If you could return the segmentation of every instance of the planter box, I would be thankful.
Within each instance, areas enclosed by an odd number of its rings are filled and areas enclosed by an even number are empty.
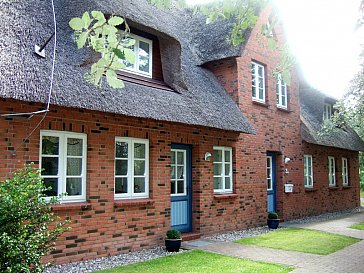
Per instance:
[[[293,191],[293,186],[295,185],[291,184],[286,184],[285,183],[284,188],[285,193],[292,193]]]
[[[180,246],[181,248],[181,243],[182,239],[165,239],[165,243],[166,249],[168,252],[179,252]]]
[[[270,229],[277,229],[279,225],[280,219],[267,219],[267,224]]]

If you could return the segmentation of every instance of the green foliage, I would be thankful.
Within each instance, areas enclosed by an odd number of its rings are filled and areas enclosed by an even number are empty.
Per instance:
[[[171,229],[167,231],[166,234],[166,238],[169,239],[179,239],[181,238],[181,234],[178,230],[172,229]]]
[[[279,219],[279,217],[277,213],[275,212],[269,212],[268,215],[268,219],[275,220],[275,219]]]
[[[134,45],[135,41],[132,39],[128,38],[129,33],[129,29],[124,19],[118,16],[111,16],[108,20],[101,11],[92,11],[91,15],[86,11],[81,18],[74,18],[70,20],[69,25],[74,31],[74,38],[78,48],[88,47],[101,54],[101,56],[99,60],[91,66],[90,72],[85,74],[86,81],[100,87],[102,85],[103,77],[105,74],[107,82],[112,88],[120,88],[124,87],[124,83],[119,79],[117,77],[116,71],[126,67],[125,63],[134,64],[135,60],[134,52],[129,48]],[[115,27],[120,27],[123,23],[125,26],[125,32]]]
[[[66,230],[64,224],[52,213],[49,204],[54,204],[58,201],[55,197],[50,202],[44,199],[44,193],[47,189],[44,185],[40,174],[40,170],[33,168],[31,164],[26,166],[13,174],[13,178],[5,180],[0,185],[0,272],[12,273],[35,272],[41,272],[45,268],[40,259],[45,255],[53,248],[53,244],[60,234]]]

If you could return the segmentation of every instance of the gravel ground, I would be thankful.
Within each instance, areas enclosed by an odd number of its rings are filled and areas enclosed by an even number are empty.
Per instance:
[[[96,270],[100,270],[134,263],[141,262],[157,258],[172,255],[177,255],[180,253],[186,252],[188,250],[183,250],[181,249],[179,253],[171,253],[166,251],[164,247],[157,247],[155,248],[122,254],[115,256],[101,258],[93,260],[84,261],[61,265],[50,267],[46,269],[45,273],[82,273],[91,272]]]
[[[140,251],[128,253],[110,257],[106,257],[93,260],[77,262],[48,268],[44,273],[76,273],[91,272],[97,270],[105,269],[153,259],[166,256],[179,254],[177,253],[169,253],[162,247],[155,247],[157,248],[148,249]],[[222,233],[202,238],[205,239],[215,241],[222,241],[227,242],[237,240],[243,238],[255,236],[269,232],[269,228],[265,226],[245,230],[241,230]],[[282,223],[281,227],[291,224],[315,222],[323,221],[343,217],[349,214],[364,211],[363,206],[358,208],[338,212],[328,213],[317,216],[307,217]],[[187,251],[181,249],[179,253]]]

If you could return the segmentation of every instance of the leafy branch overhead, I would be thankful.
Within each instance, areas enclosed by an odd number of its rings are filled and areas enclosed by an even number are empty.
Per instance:
[[[78,48],[88,47],[93,49],[95,52],[100,53],[100,59],[91,66],[90,72],[86,73],[85,76],[86,81],[101,87],[103,78],[102,77],[105,73],[107,82],[112,88],[123,88],[124,84],[123,81],[117,78],[117,71],[124,68],[129,64],[134,64],[135,60],[134,52],[131,48],[135,44],[135,40],[130,38],[129,35],[130,31],[124,19],[118,16],[113,16],[108,19],[106,19],[104,14],[99,11],[92,11],[91,15],[86,11],[81,18],[74,18],[70,20],[69,25],[74,31],[74,38]],[[125,31],[120,30],[121,24],[125,24]]]

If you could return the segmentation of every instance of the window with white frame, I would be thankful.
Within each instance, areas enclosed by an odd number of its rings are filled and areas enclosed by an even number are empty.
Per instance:
[[[328,156],[328,170],[329,182],[329,186],[336,186],[335,169],[335,158],[331,156]]]
[[[343,156],[342,161],[342,176],[343,186],[347,186],[349,185],[348,168],[348,162],[347,158],[344,158]]]
[[[123,63],[127,66],[123,69],[140,75],[146,76],[152,78],[152,40],[147,39],[133,34],[129,34],[127,38],[124,39],[128,40],[131,39],[135,40],[135,44],[128,47],[133,51],[135,56],[135,60],[134,64],[132,64],[123,59]]]
[[[251,63],[252,84],[252,99],[260,102],[265,102],[265,77],[264,66],[254,62]]]
[[[214,193],[231,193],[233,189],[232,164],[232,147],[213,147],[213,155],[214,163],[213,161],[214,179]]]
[[[323,116],[323,120],[330,120],[332,115],[332,105],[330,104],[325,103],[324,106]]]
[[[310,155],[304,155],[304,186],[307,188],[313,188],[313,163],[312,156]]]
[[[283,79],[281,74],[278,74],[277,76],[276,89],[276,95],[277,107],[287,109],[287,86]]]
[[[273,190],[273,161],[272,163],[273,157],[271,156],[267,156],[267,164],[266,168],[267,172],[267,190]]]
[[[40,161],[41,175],[44,180],[44,185],[50,188],[46,193],[48,197],[61,195],[60,198],[62,202],[85,201],[86,197],[86,168],[87,138],[85,134],[67,132],[42,130],[40,133]]]
[[[144,139],[125,138],[117,137],[115,144],[115,199],[145,198],[149,196],[149,141]]]

